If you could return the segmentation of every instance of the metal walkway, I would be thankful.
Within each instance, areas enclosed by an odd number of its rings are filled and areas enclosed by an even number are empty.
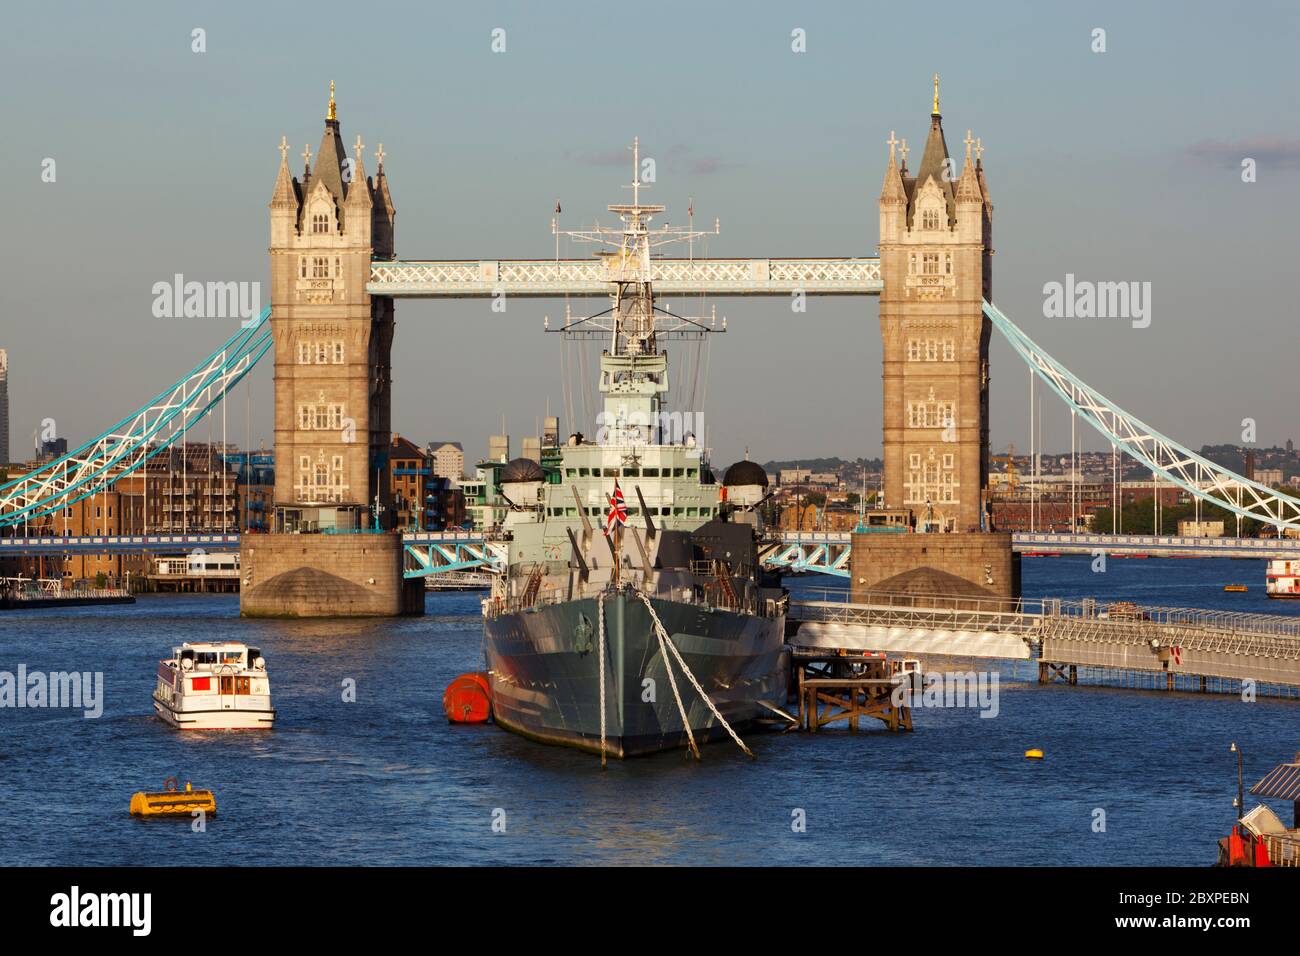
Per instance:
[[[372,261],[367,293],[381,296],[459,298],[504,296],[519,297],[608,296],[612,269],[606,261],[589,259],[424,261]],[[652,274],[656,295],[709,294],[724,296],[812,294],[819,295],[879,295],[883,288],[879,258],[769,259],[659,259],[652,260]]]
[[[791,643],[797,646],[823,649],[838,648],[991,659],[1039,659],[1044,665],[1093,667],[1170,675],[1170,686],[1176,676],[1216,678],[1300,687],[1300,617],[1137,605],[1128,602],[1068,601],[1057,599],[1005,601],[867,593],[862,603],[848,603],[846,592],[827,592],[821,600],[791,601],[789,618],[799,624]]]

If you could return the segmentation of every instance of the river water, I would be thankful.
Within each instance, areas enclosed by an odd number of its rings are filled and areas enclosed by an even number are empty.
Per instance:
[[[981,864],[1206,865],[1233,822],[1236,764],[1228,745],[1235,740],[1247,754],[1246,786],[1300,749],[1300,701],[1036,684],[1032,664],[1000,664],[999,716],[981,719],[978,709],[919,709],[914,734],[869,732],[753,736],[754,763],[723,742],[709,745],[698,765],[677,752],[600,766],[594,756],[534,744],[491,726],[448,726],[441,709],[441,692],[454,675],[483,667],[478,593],[429,594],[424,618],[374,621],[242,621],[236,595],[144,595],[135,606],[15,612],[0,614],[0,671],[101,671],[105,706],[98,720],[59,709],[0,709],[0,865],[309,864]],[[1024,560],[1025,596],[1088,596],[1160,604],[1296,614],[1300,608],[1264,598],[1262,561],[1111,559],[1105,574],[1092,574],[1089,557]],[[273,732],[179,733],[152,716],[156,662],[182,641],[223,639],[254,643],[266,653],[278,717]],[[132,791],[156,788],[171,774],[217,792],[219,814],[199,833],[185,821],[140,821],[127,813]],[[1247,594],[1223,594],[1224,583],[1248,583]],[[346,679],[356,681],[356,702],[343,701]],[[805,578],[791,584],[795,592],[826,583]],[[1025,760],[1029,747],[1043,748],[1046,760]]]

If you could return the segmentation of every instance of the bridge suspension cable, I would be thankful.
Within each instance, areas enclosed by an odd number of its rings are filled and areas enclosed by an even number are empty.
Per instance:
[[[208,414],[270,349],[272,342],[268,307],[196,367],[141,408],[76,449],[0,486],[0,528],[20,525],[51,514],[100,491],[141,467],[147,460],[167,448],[196,422]]]
[[[992,304],[984,301],[983,312],[1033,371],[1065,401],[1070,408],[1095,428],[1117,448],[1146,467],[1197,497],[1246,518],[1252,518],[1281,529],[1300,529],[1300,500],[1240,475],[1195,453],[1157,431],[1123,410],[1090,387],[1044,351]]]

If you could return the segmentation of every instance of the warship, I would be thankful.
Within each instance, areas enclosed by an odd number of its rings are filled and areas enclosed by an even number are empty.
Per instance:
[[[790,660],[783,642],[788,594],[760,564],[760,505],[766,498],[767,475],[749,459],[731,465],[719,486],[700,442],[664,407],[670,384],[664,339],[700,339],[718,329],[716,317],[686,317],[659,306],[653,291],[654,248],[717,233],[649,223],[665,207],[640,203],[639,143],[632,143],[632,203],[609,205],[622,227],[555,233],[604,247],[596,254],[610,286],[609,309],[578,319],[568,309],[561,331],[566,338],[602,342],[598,384],[602,399],[594,441],[579,433],[542,443],[541,459],[515,458],[495,473],[509,510],[491,538],[504,566],[483,602],[485,654],[494,720],[502,727],[541,742],[565,745],[619,758],[688,746],[698,758],[700,743],[727,735],[749,753],[738,731],[778,712],[787,695]]]

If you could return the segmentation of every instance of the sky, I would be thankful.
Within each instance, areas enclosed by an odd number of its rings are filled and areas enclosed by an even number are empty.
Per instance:
[[[230,336],[231,319],[155,318],[153,285],[182,273],[187,280],[261,282],[269,299],[268,208],[284,134],[297,156],[320,141],[329,81],[334,79],[344,142],[384,143],[400,259],[551,257],[550,217],[559,198],[564,227],[590,223],[623,197],[629,170],[613,163],[634,135],[657,164],[657,184],[644,195],[680,225],[691,197],[698,221],[722,223],[697,256],[874,256],[878,239],[878,200],[892,130],[921,150],[937,71],[949,149],[960,157],[967,128],[980,138],[993,203],[994,300],[1030,337],[1111,400],[1187,446],[1240,441],[1247,417],[1265,446],[1297,437],[1296,285],[1300,195],[1300,4],[1040,3],[889,3],[383,3],[51,3],[6,7],[0,44],[6,134],[0,137],[0,345],[10,356],[11,454],[21,458],[46,418],[75,447],[138,407]],[[716,299],[729,331],[711,342],[704,419],[715,462],[880,454],[880,340],[876,300],[814,298],[800,315],[783,299]],[[560,342],[542,332],[543,315],[562,315],[563,302],[522,299],[493,314],[487,301],[398,300],[393,428],[416,441],[461,440],[472,460],[505,420],[515,450],[543,413],[563,410]],[[1044,285],[1067,278],[1150,283],[1151,323],[1046,316]],[[992,348],[992,446],[1028,447],[1029,372],[996,332]],[[231,403],[228,438],[241,445],[271,444],[271,367],[266,361]],[[1069,412],[1041,390],[1045,449],[1069,449]],[[1254,159],[1255,182],[1242,182],[1244,158]],[[505,52],[492,51],[495,29],[505,30]],[[193,52],[193,30],[204,30],[205,52]],[[793,30],[807,37],[804,53],[792,50]]]

